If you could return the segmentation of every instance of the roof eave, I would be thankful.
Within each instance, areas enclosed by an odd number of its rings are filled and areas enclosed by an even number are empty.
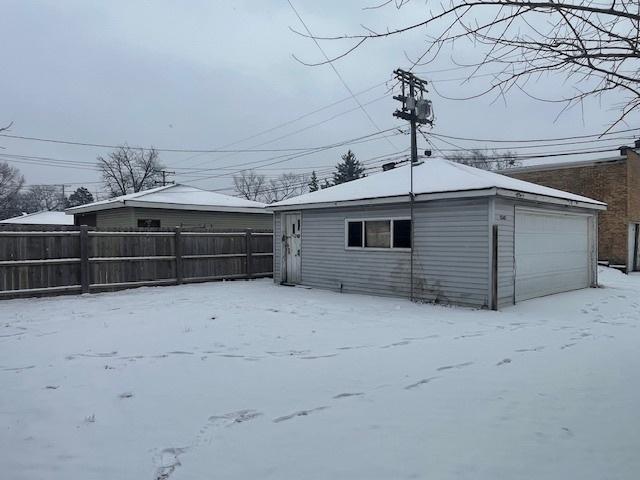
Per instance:
[[[496,192],[498,196],[540,202],[590,209],[599,210],[607,210],[607,204],[600,202],[594,201],[594,203],[563,198],[546,195],[530,193],[514,190],[499,188]]]
[[[405,202],[411,200],[408,193],[405,195],[373,198],[330,202],[299,204],[276,206],[270,206],[275,211],[298,210],[302,209],[323,208],[387,204]],[[474,190],[464,190],[445,192],[440,192],[417,194],[414,197],[416,201],[424,201],[454,198],[464,198],[484,196],[495,195],[495,188],[483,188]]]
[[[133,200],[126,200],[122,206],[142,208],[168,209],[205,211],[211,211],[237,213],[244,213],[267,214],[273,213],[266,208],[257,206],[255,207],[242,207],[222,206],[210,205],[188,204],[180,204],[161,202],[149,202]]]
[[[625,162],[628,158],[625,156],[619,156],[615,157],[611,157],[571,162],[565,162],[529,165],[518,167],[512,167],[494,172],[508,176],[512,174],[531,172],[545,171],[576,168],[601,165],[620,162]]]
[[[124,201],[111,201],[113,202],[106,203],[99,205],[93,205],[89,204],[70,208],[65,210],[65,213],[69,215],[79,214],[86,213],[90,213],[96,211],[125,207]]]

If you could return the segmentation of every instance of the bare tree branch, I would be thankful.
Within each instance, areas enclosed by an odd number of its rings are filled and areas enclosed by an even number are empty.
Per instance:
[[[491,67],[493,77],[487,87],[476,93],[459,98],[447,97],[443,98],[464,100],[490,94],[495,95],[494,101],[505,98],[515,88],[536,97],[531,91],[537,80],[547,73],[562,76],[576,87],[577,93],[557,96],[547,100],[564,104],[563,111],[582,104],[588,98],[599,99],[608,92],[617,91],[624,93],[624,101],[618,106],[619,116],[614,125],[622,121],[631,113],[640,109],[640,11],[637,0],[618,0],[606,5],[596,0],[535,1],[517,0],[448,0],[435,12],[430,12],[420,21],[404,26],[379,31],[366,27],[358,34],[331,36],[314,36],[300,32],[295,33],[316,40],[344,40],[355,43],[335,57],[313,65],[328,63],[348,55],[361,46],[363,41],[392,37],[417,29],[425,29],[426,47],[412,62],[412,67],[429,64],[439,57],[446,46],[453,48],[457,41],[470,41],[483,55],[478,62],[464,65],[472,69],[467,79],[476,78],[481,69]],[[408,2],[397,0],[383,2],[370,8],[379,9],[392,5],[401,9]]]
[[[101,172],[105,186],[112,196],[117,196],[142,191],[156,186],[161,177],[162,165],[158,159],[158,152],[152,147],[146,150],[134,148],[125,145],[120,147],[105,158],[100,155],[97,159],[99,168]]]

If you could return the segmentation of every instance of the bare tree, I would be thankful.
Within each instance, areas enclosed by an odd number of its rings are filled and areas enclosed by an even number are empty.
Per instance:
[[[67,205],[67,200],[60,187],[52,185],[35,185],[28,188],[28,190],[22,194],[21,203],[24,209],[31,212],[36,211],[62,211]]]
[[[307,192],[309,189],[309,177],[305,174],[285,173],[269,181],[268,187],[264,189],[261,197],[266,204],[272,203],[295,197]]]
[[[456,153],[444,156],[448,160],[486,170],[494,171],[503,170],[516,167],[521,166],[522,162],[518,159],[516,154],[511,152],[500,152],[494,151],[490,154],[480,150],[474,149],[467,152]]]
[[[245,199],[256,201],[260,198],[264,189],[266,183],[266,179],[264,175],[258,174],[253,170],[249,170],[247,171],[243,171],[238,175],[233,176],[234,182],[236,192]]]
[[[481,55],[481,60],[461,66],[473,68],[467,78],[473,78],[483,69],[488,69],[489,85],[469,98],[492,93],[503,97],[514,88],[539,100],[562,103],[564,110],[581,103],[586,98],[599,97],[608,92],[616,91],[624,93],[624,101],[615,105],[620,115],[607,130],[624,120],[631,112],[640,110],[640,13],[637,0],[612,0],[608,3],[597,0],[448,0],[414,23],[377,31],[364,25],[362,34],[322,37],[314,36],[314,40],[350,40],[354,42],[342,53],[329,61],[348,55],[367,41],[398,35],[417,29],[425,30],[426,47],[413,62],[413,66],[428,64],[449,48],[466,39]],[[561,74],[574,85],[573,93],[542,98],[531,93],[531,86],[545,74]],[[409,0],[387,0],[371,8],[381,8],[391,4],[399,9],[407,4]],[[297,33],[309,37],[308,33]]]
[[[24,178],[18,169],[9,165],[9,164],[3,161],[0,165],[0,218],[9,218],[14,212],[12,207],[15,203],[18,195],[24,183]]]
[[[234,176],[234,183],[237,193],[244,198],[256,201],[261,201],[265,203],[271,203],[293,197],[299,195],[308,191],[309,177],[305,174],[285,173],[267,181],[265,175],[259,174],[252,170],[243,172],[239,175]]]
[[[105,158],[100,155],[97,159],[99,168],[101,172],[105,186],[112,196],[117,196],[142,191],[156,186],[161,177],[161,173],[164,167],[158,160],[158,152],[152,147],[148,149],[132,148],[124,144]]]

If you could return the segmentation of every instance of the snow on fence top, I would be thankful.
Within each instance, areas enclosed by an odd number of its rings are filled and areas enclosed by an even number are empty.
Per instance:
[[[213,192],[186,185],[176,184],[142,191],[67,209],[67,214],[75,214],[128,206],[148,208],[173,208],[195,210],[260,213],[270,213],[265,210],[265,204],[258,202]]]
[[[413,168],[413,191],[415,195],[482,190],[497,188],[506,190],[550,197],[602,207],[607,204],[593,199],[546,187],[443,159],[430,159]],[[331,203],[401,196],[408,196],[410,183],[410,169],[407,165],[388,171],[275,203],[269,207],[280,207],[310,204]]]

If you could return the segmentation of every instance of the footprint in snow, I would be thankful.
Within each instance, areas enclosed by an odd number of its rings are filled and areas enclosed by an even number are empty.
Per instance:
[[[131,392],[125,392],[121,394],[120,393],[119,398],[124,399],[132,398],[133,397],[133,393]]]
[[[299,357],[300,359],[309,360],[334,357],[338,355],[337,353],[333,353],[333,354],[320,355],[310,356]]]
[[[515,352],[519,353],[530,352],[538,352],[544,349],[546,347],[544,346],[538,346],[536,347],[520,349],[515,350]]]
[[[351,397],[360,396],[364,395],[364,393],[360,392],[356,392],[358,393],[341,393],[337,395],[334,396],[333,399],[339,399]]]
[[[4,371],[15,371],[16,373],[21,372],[21,371],[35,368],[35,365],[28,365],[30,366],[18,367],[9,367],[1,369]]]
[[[263,414],[254,410],[244,409],[218,416],[216,415],[208,417],[210,422],[225,421],[229,422],[227,426],[235,424],[242,423],[256,418]]]
[[[411,384],[404,387],[405,390],[410,390],[418,387],[425,384],[430,383],[430,382],[439,377],[431,377],[429,378],[423,379]]]
[[[302,416],[306,416],[310,414],[315,412],[324,410],[330,408],[327,406],[318,407],[311,409],[298,411],[291,414],[276,418],[272,421],[275,423],[278,423],[292,419],[296,417]]]
[[[383,349],[399,346],[403,346],[407,345],[411,343],[409,340],[403,340],[405,341],[401,341],[386,345],[379,347]]]
[[[157,469],[153,480],[168,480],[177,467],[181,465],[179,458],[180,455],[186,452],[187,448],[167,448],[162,450],[158,456],[158,462],[160,465]]]
[[[443,366],[437,368],[436,370],[438,371],[442,371],[452,369],[457,369],[472,365],[474,363],[472,362],[465,362],[459,364]]]
[[[209,417],[207,423],[200,429],[198,434],[196,437],[194,445],[200,445],[205,443],[210,444],[214,433],[209,431],[214,428],[229,427],[254,419],[262,415],[262,413],[254,410],[244,409],[221,415],[214,415]]]
[[[481,332],[477,332],[477,333],[464,334],[453,338],[456,339],[468,338],[484,336],[485,334]]]

